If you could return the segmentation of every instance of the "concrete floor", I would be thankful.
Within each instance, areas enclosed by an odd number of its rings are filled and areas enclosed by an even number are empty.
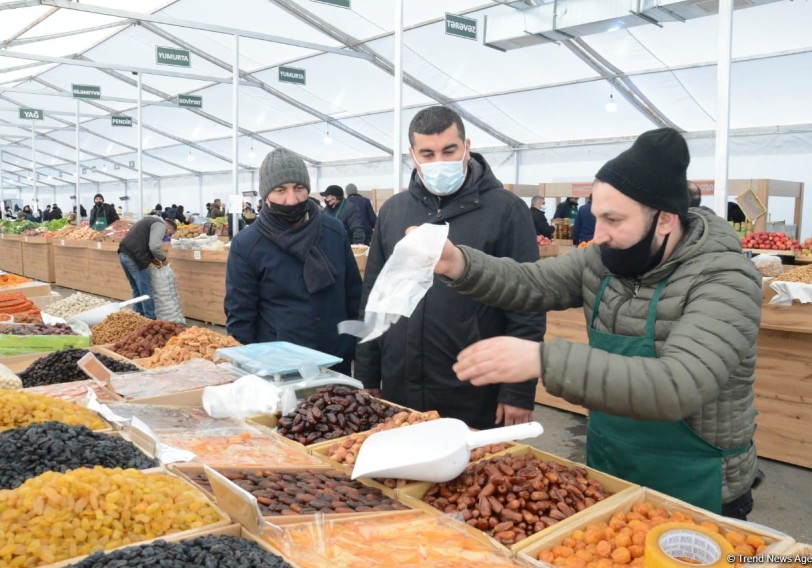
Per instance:
[[[794,466],[767,459],[759,459],[759,468],[767,475],[765,480],[754,493],[755,507],[748,520],[787,533],[799,542],[812,543],[812,470]],[[530,443],[535,447],[583,464],[586,460],[585,453],[586,419],[579,415],[543,406],[537,405],[533,417],[544,426],[544,434]]]

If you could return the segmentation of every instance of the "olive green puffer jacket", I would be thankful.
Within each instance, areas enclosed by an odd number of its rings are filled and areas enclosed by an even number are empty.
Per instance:
[[[672,255],[660,266],[636,280],[613,277],[606,290],[595,326],[600,331],[631,336],[644,336],[647,310],[658,282],[671,275],[658,304],[655,332],[657,358],[626,357],[555,338],[542,345],[542,379],[547,392],[593,410],[640,419],[683,420],[709,443],[722,448],[735,448],[751,442],[755,428],[754,392],[756,344],[761,314],[761,279],[753,264],[742,256],[738,236],[726,222],[707,209],[690,209],[688,230]],[[521,264],[509,259],[497,259],[461,246],[468,265],[463,276],[449,285],[483,303],[512,311],[544,311],[583,307],[589,322],[598,288],[606,269],[601,261],[599,247],[593,246],[553,259]],[[724,460],[722,503],[729,503],[751,487],[756,471],[755,446],[747,452]]]

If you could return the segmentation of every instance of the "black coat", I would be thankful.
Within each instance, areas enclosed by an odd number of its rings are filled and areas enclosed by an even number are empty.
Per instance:
[[[534,226],[537,235],[542,235],[551,239],[555,232],[555,227],[549,224],[549,223],[544,212],[534,207],[530,207],[530,211]]]
[[[365,244],[369,244],[373,230],[377,220],[377,216],[369,199],[359,194],[354,194],[347,197],[347,201],[353,204],[359,209],[362,226],[365,232],[367,238],[366,239]]]
[[[100,208],[98,205],[94,205],[90,213],[89,224],[92,228],[97,216],[102,215],[102,208],[104,212],[103,214],[107,219],[108,226],[119,220],[119,217],[114,206],[108,203],[103,203]]]
[[[343,228],[337,220],[321,215],[322,230],[319,244],[336,270],[336,284],[313,295],[309,294],[304,282],[303,263],[262,235],[256,222],[239,232],[232,241],[227,263],[225,307],[228,334],[244,344],[274,341],[286,341],[334,355],[345,359],[345,367],[335,367],[349,374],[349,364],[353,358],[356,339],[350,336],[338,334],[337,323],[358,317],[362,285],[359,270]]]
[[[335,209],[328,206],[324,208],[323,214],[330,217],[336,218],[343,223],[346,232],[350,240],[351,244],[365,244],[365,234],[362,223],[360,210],[354,204],[346,200],[342,200]]]
[[[452,367],[460,351],[481,339],[507,335],[538,341],[542,339],[546,324],[545,314],[520,314],[487,307],[453,291],[436,276],[433,284],[410,318],[403,318],[379,339],[359,345],[356,356],[355,376],[368,388],[381,387],[384,399],[420,410],[436,409],[444,416],[459,418],[475,428],[493,428],[497,402],[528,409],[533,409],[536,381],[478,387],[458,381]],[[450,223],[449,239],[454,243],[469,245],[497,257],[508,257],[527,262],[538,260],[538,250],[528,208],[520,198],[505,190],[481,155],[472,153],[464,186],[453,195],[441,199],[428,193],[413,170],[409,191],[396,194],[385,203],[379,214],[366,265],[363,306],[384,264],[408,227],[428,223]]]

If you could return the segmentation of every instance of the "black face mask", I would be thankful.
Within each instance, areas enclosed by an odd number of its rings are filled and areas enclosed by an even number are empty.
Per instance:
[[[269,206],[269,212],[280,220],[284,222],[292,225],[297,223],[303,219],[308,210],[309,200],[306,199],[305,201],[292,205],[277,204],[272,202],[268,204]]]
[[[657,252],[652,253],[651,247],[655,234],[660,211],[658,211],[653,220],[651,227],[641,241],[625,249],[613,249],[606,245],[601,245],[601,259],[603,263],[610,272],[617,276],[629,278],[640,276],[659,264],[662,259],[670,235],[666,235],[665,239]]]

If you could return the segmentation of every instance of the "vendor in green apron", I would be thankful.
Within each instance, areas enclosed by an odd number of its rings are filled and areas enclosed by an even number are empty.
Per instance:
[[[113,205],[105,203],[102,194],[98,193],[94,197],[94,206],[91,210],[90,214],[89,223],[90,227],[97,231],[102,231],[110,225],[119,220],[119,216],[115,210]]]
[[[686,173],[690,159],[686,140],[673,129],[664,128],[643,133],[634,144],[600,169],[593,184],[592,212],[597,219],[593,246],[529,265],[492,257],[448,242],[435,271],[449,278],[449,286],[483,303],[512,311],[547,311],[583,307],[590,344],[551,339],[543,344],[507,337],[483,340],[462,351],[454,368],[459,378],[480,385],[498,382],[520,382],[539,376],[547,392],[588,408],[587,465],[725,515],[744,519],[752,509],[752,489],[757,473],[756,453],[752,441],[755,428],[754,392],[756,341],[760,325],[761,279],[753,264],[742,256],[740,241],[731,226],[707,208],[689,208]]]

